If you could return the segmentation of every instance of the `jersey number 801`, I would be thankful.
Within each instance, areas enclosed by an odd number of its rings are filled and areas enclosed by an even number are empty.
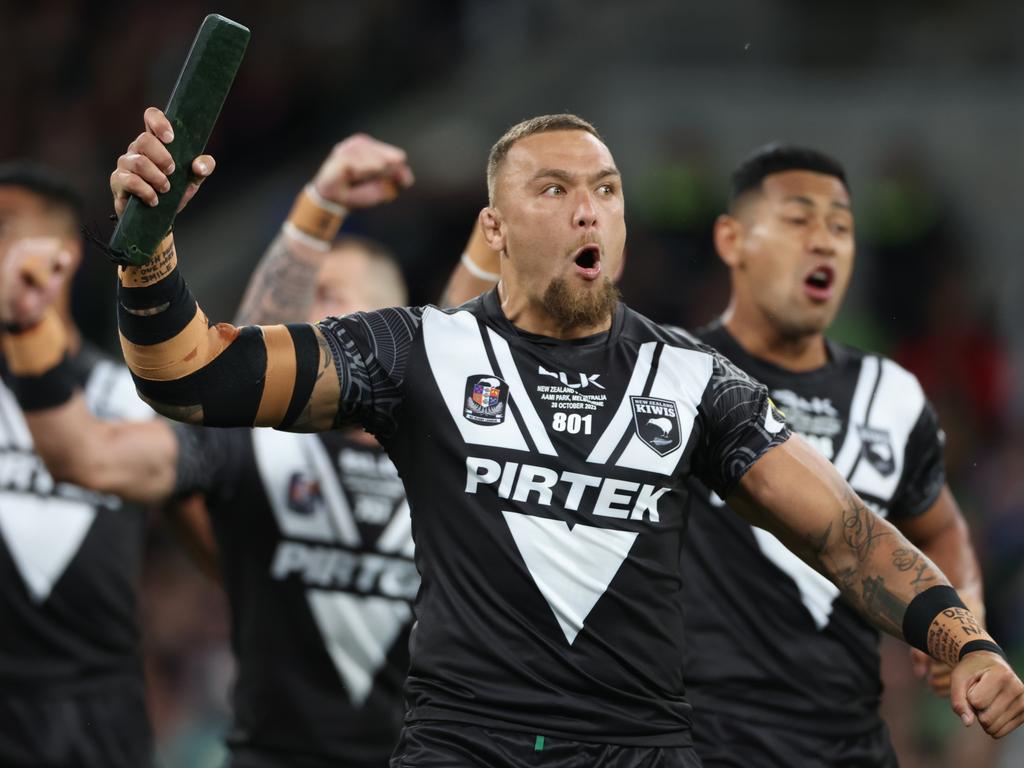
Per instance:
[[[581,416],[579,413],[573,413],[557,412],[553,414],[552,423],[552,429],[557,432],[566,432],[570,434],[578,434],[582,431],[585,435],[590,435],[592,431],[592,415]]]

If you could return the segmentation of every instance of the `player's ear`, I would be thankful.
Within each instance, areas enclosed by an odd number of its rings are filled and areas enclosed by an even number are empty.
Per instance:
[[[493,250],[499,252],[504,252],[505,248],[505,230],[503,224],[503,220],[500,212],[496,207],[490,206],[482,209],[479,215],[480,228],[489,247]]]
[[[742,224],[739,219],[728,214],[722,214],[716,219],[713,230],[714,244],[720,259],[730,268],[738,266],[740,258],[740,247],[742,242],[743,232]]]

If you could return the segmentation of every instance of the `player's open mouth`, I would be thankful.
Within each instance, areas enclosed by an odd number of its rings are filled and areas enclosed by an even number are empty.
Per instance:
[[[832,297],[835,278],[835,269],[828,265],[819,265],[807,274],[803,283],[805,294],[815,301],[825,302]]]
[[[588,244],[581,247],[576,253],[574,257],[574,261],[576,268],[578,274],[585,279],[590,280],[596,279],[601,272],[600,247],[596,244]]]

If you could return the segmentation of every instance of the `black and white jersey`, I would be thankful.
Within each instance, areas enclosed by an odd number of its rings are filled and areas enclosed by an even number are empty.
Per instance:
[[[878,633],[841,599],[838,588],[787,550],[773,535],[747,524],[724,507],[719,494],[696,487],[682,567],[689,587],[687,594],[689,642],[685,671],[690,695],[695,707],[775,727],[827,734],[860,734],[878,726],[879,690]],[[891,520],[919,515],[931,506],[945,482],[942,454],[943,438],[934,412],[914,376],[890,360],[828,341],[829,363],[807,373],[792,373],[748,355],[719,323],[697,334],[766,386],[793,431],[802,435],[833,463],[870,508]]]
[[[34,451],[32,439],[13,393],[0,383],[0,691],[47,696],[51,686],[73,689],[106,684],[122,676],[141,681],[138,641],[136,593],[146,520],[140,509],[124,506],[117,498],[94,493],[69,484],[55,483]],[[74,357],[71,365],[91,411],[103,419],[146,419],[154,414],[137,396],[128,369],[105,359],[89,348]]]
[[[402,688],[408,669],[408,641],[419,578],[412,557],[411,523],[401,478],[382,448],[345,432],[304,435],[268,430],[185,428],[181,445],[200,472],[199,489],[204,491],[218,545],[222,575],[232,614],[232,643],[239,667],[233,697],[235,716],[228,738],[237,764],[245,765],[248,756],[261,766],[385,764],[398,738],[404,713]]]
[[[679,559],[684,528],[684,480],[692,474],[725,495],[763,453],[789,436],[770,404],[766,390],[707,347],[618,306],[609,332],[581,340],[561,341],[522,333],[508,322],[493,291],[457,309],[393,309],[327,320],[319,324],[333,351],[342,387],[343,419],[359,420],[383,442],[403,478],[412,512],[416,564],[421,575],[406,692],[409,723],[428,720],[455,721],[595,742],[665,746],[690,744],[689,711],[682,680],[684,633]]]

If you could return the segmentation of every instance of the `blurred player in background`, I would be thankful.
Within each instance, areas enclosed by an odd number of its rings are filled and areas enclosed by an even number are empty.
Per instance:
[[[790,439],[763,389],[705,346],[653,324],[619,304],[610,278],[620,263],[625,236],[621,183],[609,151],[590,125],[571,115],[537,117],[512,128],[493,147],[487,171],[491,204],[480,216],[490,248],[502,251],[503,288],[452,312],[398,308],[287,328],[211,325],[185,286],[169,235],[145,269],[122,268],[119,317],[125,353],[139,389],[175,419],[218,426],[265,425],[292,431],[326,430],[357,421],[380,436],[401,472],[417,516],[416,562],[424,581],[418,593],[406,725],[391,765],[565,765],[697,765],[689,743],[689,706],[682,695],[679,553],[684,517],[680,481],[694,473],[758,522],[771,527],[836,580],[865,617],[953,665],[952,695],[955,711],[1000,737],[1024,718],[1024,687],[945,579],[896,529],[866,509],[834,469],[799,438]],[[119,211],[132,194],[152,204],[165,184],[170,155],[158,139],[169,125],[153,108],[146,113],[147,130],[120,159],[111,184]],[[550,379],[578,384],[552,400]],[[901,568],[903,556],[926,564],[920,573]],[[573,405],[594,418],[569,420],[564,412]],[[607,394],[578,393],[598,381]],[[138,165],[129,155],[143,152],[150,163]]]
[[[766,386],[791,426],[837,467],[864,501],[898,528],[948,576],[977,617],[984,616],[981,577],[963,517],[945,481],[942,432],[916,378],[890,360],[833,342],[824,336],[843,300],[854,263],[854,223],[846,175],[838,161],[809,149],[771,145],[759,149],[734,172],[729,212],[715,222],[715,246],[731,274],[732,300],[720,319],[696,334]],[[695,740],[705,766],[896,766],[896,759],[878,711],[880,693],[878,632],[858,615],[830,581],[789,552],[777,538],[729,513],[718,496],[695,484],[689,531],[683,557],[689,636],[685,673],[695,710]],[[930,586],[925,560],[907,550],[893,553],[893,565],[924,587]],[[916,664],[928,666],[931,685],[941,696],[949,694],[949,669],[914,650]],[[743,562],[743,568],[723,568],[723,562]]]
[[[12,392],[0,383],[0,764],[8,768],[141,768],[152,763],[152,738],[147,715],[139,641],[137,594],[146,518],[142,510],[124,506],[120,499],[54,480],[36,453],[32,438]],[[57,276],[49,268],[34,272],[35,291],[17,311],[36,312],[33,302],[53,303],[49,319],[66,337],[66,356],[58,374],[68,387],[80,388],[81,407],[98,419],[149,418],[155,414],[136,397],[127,368],[108,359],[81,338],[70,312],[70,277],[81,261],[80,202],[72,188],[56,173],[31,163],[0,165],[0,270],[17,260],[56,265]],[[48,408],[60,402],[63,390],[44,387],[25,392],[25,402],[33,408]],[[38,362],[10,358],[6,342],[0,368],[6,380],[10,367]]]
[[[407,669],[411,605],[420,581],[413,562],[410,520],[401,480],[381,447],[361,429],[302,436],[265,430],[173,428],[166,422],[104,424],[90,417],[78,392],[42,410],[31,407],[29,389],[20,388],[29,426],[39,437],[41,451],[57,475],[124,498],[157,504],[187,494],[178,504],[191,517],[209,512],[218,545],[220,570],[232,614],[232,645],[238,661],[233,723],[227,739],[233,768],[345,766],[375,768],[385,765],[396,741],[403,717],[401,691]],[[377,243],[352,236],[333,240],[347,210],[385,203],[413,181],[403,151],[359,134],[338,144],[300,195],[290,217],[253,276],[240,315],[247,322],[274,322],[317,318],[406,303],[405,287],[394,259]],[[25,280],[16,296],[6,292],[6,314],[17,301],[39,303],[40,290]],[[204,177],[212,171],[213,160],[200,157],[194,169]]]

